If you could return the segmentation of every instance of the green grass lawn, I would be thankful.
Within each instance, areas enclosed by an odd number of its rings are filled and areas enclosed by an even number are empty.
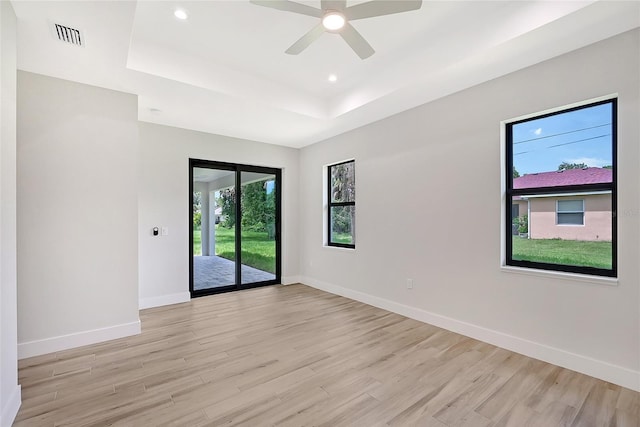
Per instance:
[[[201,255],[201,230],[197,229],[198,230],[194,229],[193,232],[193,254],[198,256]]]
[[[332,242],[337,243],[347,244],[351,244],[352,242],[352,238],[351,234],[347,233],[332,233]]]
[[[275,274],[275,240],[269,239],[266,232],[262,232],[242,231],[242,263],[260,270]],[[228,229],[216,225],[216,255],[231,260],[235,260],[235,228]],[[201,255],[201,234],[200,230],[193,230],[194,255]]]
[[[612,268],[612,246],[611,242],[601,241],[580,241],[553,239],[529,239],[513,236],[512,257],[515,260],[529,261],[579,266],[584,266],[608,269]]]

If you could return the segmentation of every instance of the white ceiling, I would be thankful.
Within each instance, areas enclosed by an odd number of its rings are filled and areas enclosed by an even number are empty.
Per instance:
[[[215,169],[204,168],[195,167],[193,170],[193,182],[210,182],[229,176],[235,175],[234,171]]]
[[[361,61],[338,35],[325,33],[299,56],[286,55],[284,51],[318,22],[317,18],[280,11],[251,4],[248,0],[212,1],[64,1],[12,1],[18,20],[18,65],[20,69],[139,95],[139,120],[294,147],[302,147],[508,73],[640,26],[640,1],[425,1],[418,11],[354,21],[353,25],[377,51],[372,57]],[[81,48],[58,41],[50,28],[53,21],[83,30],[86,46]],[[180,21],[172,14],[178,6],[190,12],[188,21]],[[339,77],[334,84],[326,79],[331,72]],[[319,8],[320,0],[300,2]],[[352,0],[349,5],[363,2]]]

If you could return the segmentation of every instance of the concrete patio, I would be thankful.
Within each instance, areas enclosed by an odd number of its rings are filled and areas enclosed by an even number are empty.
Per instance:
[[[235,262],[216,256],[193,256],[194,270],[194,290],[202,290],[231,285],[235,285]],[[275,274],[260,270],[246,265],[242,265],[241,272],[243,284],[266,281],[275,279]]]

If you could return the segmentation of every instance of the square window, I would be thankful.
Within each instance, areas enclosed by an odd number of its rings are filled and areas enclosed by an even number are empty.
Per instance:
[[[557,200],[557,225],[584,225],[584,200]]]
[[[355,206],[332,206],[330,209],[330,232],[331,236],[330,241],[334,244],[354,245],[353,230],[353,225],[355,214]]]

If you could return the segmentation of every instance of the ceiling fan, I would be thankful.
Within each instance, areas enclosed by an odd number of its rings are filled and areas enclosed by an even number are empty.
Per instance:
[[[325,32],[335,33],[339,34],[361,59],[366,59],[376,52],[357,30],[351,25],[349,21],[398,13],[420,9],[423,0],[415,0],[371,1],[347,7],[346,0],[321,0],[321,9],[288,0],[249,0],[254,4],[280,10],[321,18],[321,22],[318,24],[286,50],[287,54],[296,55],[300,53]]]

